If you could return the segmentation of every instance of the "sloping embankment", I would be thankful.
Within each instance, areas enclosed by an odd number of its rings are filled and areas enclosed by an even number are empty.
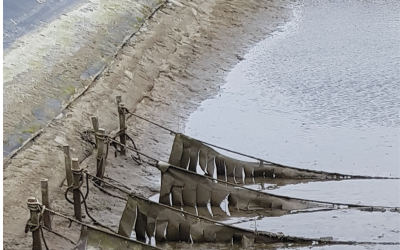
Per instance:
[[[72,156],[84,160],[82,166],[91,168],[96,163],[92,145],[81,138],[83,132],[91,128],[90,115],[99,116],[100,125],[108,133],[118,129],[115,96],[121,96],[127,108],[176,130],[182,130],[186,119],[201,101],[217,93],[230,67],[237,63],[248,48],[271,32],[289,16],[289,4],[281,1],[232,1],[222,0],[206,1],[196,0],[187,2],[174,0],[169,2],[153,16],[139,32],[118,49],[116,57],[110,52],[110,61],[104,60],[108,66],[94,67],[94,61],[86,61],[85,56],[95,53],[106,54],[104,47],[96,43],[89,44],[87,52],[77,43],[66,43],[78,53],[69,55],[58,42],[52,42],[59,49],[59,53],[67,53],[69,60],[44,46],[42,55],[53,56],[60,67],[58,73],[52,73],[55,66],[42,67],[38,61],[41,57],[27,49],[20,56],[20,61],[29,56],[36,64],[17,74],[8,68],[12,60],[6,54],[4,79],[14,79],[15,84],[7,83],[5,87],[5,105],[11,107],[4,112],[4,134],[14,134],[21,121],[28,121],[35,116],[31,110],[34,106],[47,104],[39,93],[45,93],[52,97],[51,90],[62,92],[56,82],[65,82],[78,89],[74,96],[86,91],[63,111],[63,115],[52,121],[32,143],[8,161],[3,180],[4,196],[3,216],[4,240],[4,249],[26,249],[30,243],[30,237],[25,237],[23,232],[28,214],[25,201],[28,196],[40,196],[40,178],[49,178],[50,195],[52,208],[70,215],[72,207],[62,197],[67,185],[63,181],[65,174],[62,150],[62,145],[69,144]],[[158,170],[139,166],[125,170],[122,165],[134,165],[132,158],[114,158],[109,156],[105,174],[128,185],[137,193],[147,196],[158,191],[160,178]],[[166,159],[173,142],[173,136],[130,117],[127,121],[128,133],[135,135],[135,141],[141,150],[161,159]],[[103,219],[114,228],[120,216],[117,212],[124,208],[100,199],[96,200],[96,193],[91,193],[96,218]],[[119,33],[112,22],[99,23],[98,29],[78,33],[102,37],[99,30]],[[67,236],[77,240],[77,233],[71,233],[67,222],[53,221],[54,227]],[[68,243],[50,234],[46,235],[54,249],[70,249]],[[34,82],[31,86],[32,93],[24,90],[26,82]],[[90,71],[92,67],[103,71],[99,77]],[[74,39],[74,34],[66,32],[64,40]],[[94,12],[96,8],[86,9],[87,15]],[[18,80],[8,77],[13,74],[18,75]],[[19,49],[29,48],[30,41]],[[60,25],[59,30],[68,30]],[[128,16],[121,16],[121,22]],[[113,47],[112,42],[106,43]]]

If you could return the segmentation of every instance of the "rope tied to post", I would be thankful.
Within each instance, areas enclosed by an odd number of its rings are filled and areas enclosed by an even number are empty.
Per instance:
[[[43,217],[44,209],[42,208],[43,204],[42,206],[37,199],[33,200],[33,198],[29,198],[27,203],[28,209],[33,212],[39,212],[38,215],[38,222],[36,223],[32,222],[31,218],[29,219],[28,220],[26,224],[25,233],[29,232],[27,231],[33,232],[37,230],[42,226],[43,222]]]
[[[46,207],[39,202],[36,198],[32,197],[28,199],[27,204],[28,208],[31,212],[32,213],[36,212],[37,214],[36,222],[32,222],[32,216],[31,214],[31,218],[27,221],[25,229],[25,234],[29,231],[33,233],[39,230],[44,244],[46,249],[49,250],[47,243],[45,239],[43,231],[44,219],[44,215],[43,215],[46,209]],[[34,240],[34,244],[42,244],[39,242],[35,242]]]
[[[79,186],[75,187],[74,186],[74,185],[69,186],[66,190],[64,194],[65,198],[70,204],[74,204],[74,201],[73,201],[68,198],[68,194],[69,190],[74,189],[79,189],[83,186],[84,180],[83,182],[83,177],[82,173],[85,170],[81,169],[77,171],[75,169],[75,172],[79,172],[80,174],[80,181]],[[87,185],[87,188],[85,196],[82,196],[83,200],[81,203],[82,205],[84,202],[84,200],[86,200],[89,194],[89,189]],[[88,178],[86,175],[86,179]],[[74,171],[73,169],[72,171]],[[87,180],[86,181],[87,183]]]

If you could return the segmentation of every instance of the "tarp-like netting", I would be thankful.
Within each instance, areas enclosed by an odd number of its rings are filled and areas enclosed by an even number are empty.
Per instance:
[[[81,229],[81,233],[79,241],[77,245],[73,250],[96,250],[94,249],[120,250],[124,249],[127,250],[155,250],[160,249],[142,242],[130,239],[114,233],[104,231],[100,229],[87,225],[83,225]]]
[[[245,216],[244,211],[254,211],[253,215],[276,216],[296,212],[305,212],[343,208],[351,208],[370,211],[382,211],[386,210],[393,211],[400,211],[398,208],[345,204],[314,201],[283,196],[271,194],[243,187],[202,175],[165,163],[159,162],[158,167],[162,173],[159,202],[166,205],[179,207],[192,212],[192,211],[203,216],[211,216],[215,218],[224,217],[228,214],[232,216]],[[221,206],[223,202],[227,203],[227,211],[222,211]]]
[[[259,159],[258,162],[248,162],[239,160],[223,155],[204,143],[202,142],[182,134],[176,134],[169,160],[169,164],[176,166],[195,172],[197,171],[197,166],[199,165],[206,175],[213,177],[216,173],[218,179],[226,179],[229,177],[234,177],[238,180],[245,178],[263,177],[276,178],[299,179],[299,178],[308,179],[319,179],[323,180],[330,179],[367,178],[372,178],[367,176],[358,176],[303,169],[285,166]]]
[[[223,155],[201,142],[178,133],[175,139],[169,163],[157,162],[157,168],[162,172],[159,203],[134,195],[130,194],[120,222],[118,234],[129,238],[134,231],[137,240],[147,242],[154,238],[156,242],[168,241],[205,242],[241,242],[245,239],[257,243],[292,242],[311,244],[316,241],[325,243],[326,239],[314,239],[288,236],[266,232],[259,232],[235,227],[224,223],[228,216],[240,217],[257,216],[278,216],[290,213],[296,213],[338,209],[356,209],[370,211],[385,211],[400,212],[399,208],[334,203],[301,199],[271,194],[251,189],[232,183],[227,182],[228,177],[240,178],[255,177],[320,179],[352,178],[352,176],[342,175],[335,173],[298,169],[262,161],[255,163],[237,160]],[[203,171],[202,175],[198,174],[196,169],[200,166]],[[344,243],[327,239],[332,244]]]
[[[132,194],[129,196],[126,207],[121,218],[118,234],[128,237],[130,237],[134,230],[137,240],[144,240],[154,238],[156,242],[169,241],[180,241],[197,243],[206,242],[223,242],[228,243],[237,242],[241,242],[244,236],[254,242],[259,243],[278,242],[280,241],[310,243],[313,241],[306,238],[285,236],[281,234],[277,234],[264,232],[254,232],[250,230],[243,229],[228,225],[187,213],[171,207],[142,198]]]
[[[230,214],[240,211],[262,211],[266,215],[281,215],[294,210],[301,210],[317,208],[333,209],[335,205],[328,203],[307,201],[299,199],[273,195],[232,185],[228,185],[224,182],[214,180],[203,176],[168,164],[164,166],[159,164],[162,174],[160,194],[159,202],[165,205],[183,207],[188,210],[188,207],[196,208],[203,216],[210,215],[214,216],[222,215],[226,215],[228,212],[221,209],[221,203],[225,202],[229,204],[228,207]],[[207,208],[211,206],[211,211]]]

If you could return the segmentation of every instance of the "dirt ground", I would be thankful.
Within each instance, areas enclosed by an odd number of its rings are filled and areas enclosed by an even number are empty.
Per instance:
[[[64,194],[66,188],[64,164],[63,145],[70,145],[72,157],[79,158],[81,167],[87,167],[90,173],[95,174],[96,155],[92,144],[82,139],[83,131],[92,130],[90,116],[99,117],[100,127],[105,129],[107,133],[115,133],[118,129],[118,114],[115,96],[120,96],[129,110],[178,132],[183,132],[188,117],[199,105],[202,101],[217,94],[230,69],[241,60],[248,49],[272,32],[290,16],[290,2],[282,0],[264,1],[253,0],[243,1],[238,0],[186,1],[170,0],[164,7],[160,9],[132,39],[120,51],[117,57],[85,94],[70,105],[64,114],[54,121],[27,147],[4,164],[3,187],[3,249],[27,249],[32,245],[31,234],[25,234],[24,230],[29,214],[26,203],[28,197],[33,196],[40,198],[40,178],[49,178],[51,209],[72,216],[74,207],[65,201]],[[137,165],[132,159],[129,152],[127,157],[115,156],[111,147],[104,174],[116,183],[122,183],[136,193],[148,197],[158,192],[160,184],[160,175],[158,170],[145,164]],[[163,130],[128,115],[127,126],[127,133],[132,136],[141,151],[158,159],[167,161],[174,137]],[[116,230],[126,201],[112,198],[91,186],[88,201],[90,215]],[[54,216],[52,226],[55,231],[77,242],[79,237],[80,227],[74,223],[70,228],[67,220]],[[71,249],[73,245],[66,240],[45,231],[45,236],[50,249]],[[217,123],[219,117],[209,117]],[[84,218],[85,222],[90,222],[90,218]]]

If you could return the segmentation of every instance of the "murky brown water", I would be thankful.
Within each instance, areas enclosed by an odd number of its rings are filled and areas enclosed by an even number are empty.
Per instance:
[[[226,84],[218,96],[203,103],[199,110],[192,115],[186,129],[186,133],[196,138],[225,147],[273,161],[298,167],[362,175],[400,177],[399,109],[400,55],[400,2],[395,0],[385,1],[354,1],[307,1],[295,7],[295,19],[273,35],[260,43],[246,55],[244,60],[230,72]],[[258,229],[284,233],[289,235],[309,237],[323,237],[330,236],[338,240],[375,241],[400,242],[400,215],[396,213],[368,213],[356,211],[340,212],[331,211],[297,215],[288,215],[278,218],[258,218]],[[277,188],[269,192],[302,198],[358,204],[400,206],[400,180],[348,180],[338,182],[318,182],[289,185]],[[390,246],[330,246],[322,249],[398,249]],[[254,227],[254,221],[236,224],[248,228]],[[249,185],[253,188],[262,189],[260,185]]]

